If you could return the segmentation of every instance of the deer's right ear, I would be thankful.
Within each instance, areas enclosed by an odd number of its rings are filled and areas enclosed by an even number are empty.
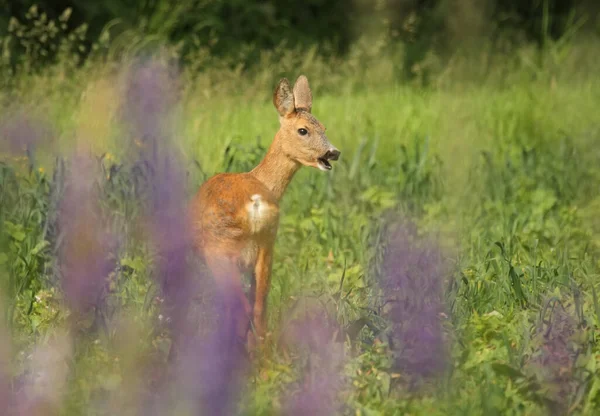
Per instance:
[[[294,112],[295,111],[294,100],[292,89],[289,82],[286,78],[282,78],[274,92],[273,101],[274,105],[278,112],[281,117],[284,117]]]

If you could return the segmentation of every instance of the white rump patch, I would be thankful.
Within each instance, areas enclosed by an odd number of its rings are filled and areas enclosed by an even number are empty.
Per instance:
[[[264,228],[269,226],[272,219],[272,210],[269,204],[264,202],[260,194],[255,194],[250,197],[252,202],[248,203],[246,207],[251,230],[254,233],[260,233]]]

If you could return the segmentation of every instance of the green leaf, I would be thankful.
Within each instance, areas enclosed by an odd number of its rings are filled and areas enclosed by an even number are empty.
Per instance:
[[[5,224],[4,222],[6,232],[10,237],[19,242],[23,241],[25,239],[26,235],[26,234],[22,225],[20,224],[15,224],[9,221],[5,221]]]
[[[48,241],[44,240],[40,242],[32,249],[31,253],[32,255],[36,255],[40,253],[43,250],[51,244]]]
[[[144,269],[144,259],[139,256],[134,256],[136,257],[125,257],[120,260],[120,263],[122,267],[128,267],[138,272]]]
[[[9,234],[12,238],[19,242],[21,242],[25,239],[26,235],[23,231],[16,231],[10,234]]]
[[[491,364],[492,368],[496,374],[505,376],[510,378],[514,380],[521,378],[525,378],[525,375],[521,371],[510,366],[506,364],[497,362]]]
[[[32,330],[34,330],[35,331],[39,325],[41,321],[39,316],[35,315],[34,314],[31,318],[31,322]]]
[[[386,398],[389,395],[391,383],[391,378],[388,372],[382,372],[378,374],[377,378],[380,380],[381,384],[381,388],[382,392]]]

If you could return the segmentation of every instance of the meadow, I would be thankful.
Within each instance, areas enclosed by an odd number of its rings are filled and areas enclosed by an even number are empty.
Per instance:
[[[400,54],[380,39],[358,42],[345,58],[326,59],[313,52],[280,49],[263,55],[261,64],[247,70],[207,61],[200,53],[177,68],[171,65],[169,51],[144,55],[122,50],[76,67],[66,59],[45,70],[10,78],[2,92],[0,187],[0,274],[3,284],[0,407],[23,414],[217,414],[496,415],[597,414],[600,409],[600,218],[600,88],[597,39],[551,42],[543,49],[524,47],[505,53],[483,47],[443,58],[432,56],[412,81],[403,80],[397,67]],[[314,93],[313,111],[342,155],[330,173],[303,167],[284,196],[269,301],[270,345],[244,376],[237,375],[217,339],[201,345],[180,368],[168,369],[170,314],[164,307],[164,280],[184,282],[186,255],[179,252],[180,211],[205,179],[220,171],[247,171],[260,161],[279,125],[270,95],[281,75],[291,79],[307,74]],[[192,273],[191,280],[210,287],[210,281]],[[195,316],[199,327],[212,318]],[[161,382],[166,372],[175,378]],[[201,307],[205,297],[192,300]]]

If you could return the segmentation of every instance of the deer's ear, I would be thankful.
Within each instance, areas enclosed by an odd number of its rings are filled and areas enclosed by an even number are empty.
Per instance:
[[[309,86],[308,80],[305,75],[300,75],[296,81],[293,89],[293,93],[295,104],[295,109],[303,109],[310,112],[312,107],[312,94],[311,90]]]
[[[294,100],[294,96],[289,82],[286,78],[280,79],[280,81],[274,92],[273,97],[273,101],[274,105],[278,112],[281,117],[284,117],[294,112],[295,111]]]

